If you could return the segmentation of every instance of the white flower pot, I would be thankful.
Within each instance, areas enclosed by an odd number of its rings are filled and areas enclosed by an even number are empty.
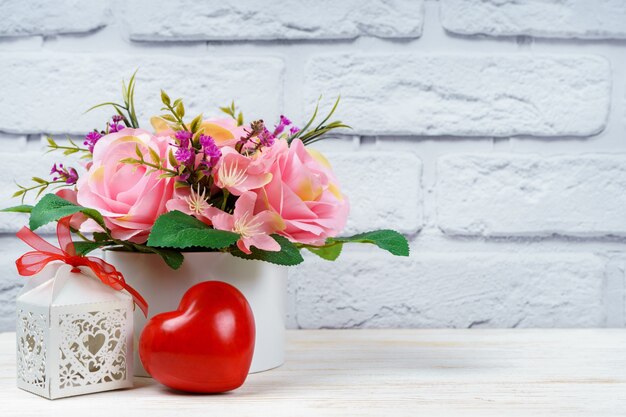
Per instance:
[[[279,366],[284,363],[285,333],[285,313],[287,278],[288,268],[264,262],[241,259],[227,253],[211,252],[194,252],[184,253],[185,259],[182,266],[177,270],[170,269],[158,255],[141,253],[105,250],[105,259],[124,275],[125,280],[145,298],[149,305],[149,318],[163,312],[175,310],[184,293],[191,287],[199,282],[215,280],[229,283],[241,291],[248,301],[255,317],[256,333],[255,348],[250,373],[265,371]],[[134,311],[135,347],[147,320],[138,308]],[[150,376],[143,367],[135,348],[135,376]]]

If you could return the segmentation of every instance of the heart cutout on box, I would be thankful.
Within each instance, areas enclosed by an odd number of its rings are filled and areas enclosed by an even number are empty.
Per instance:
[[[246,378],[252,361],[255,339],[255,327],[253,313],[245,297],[234,287],[226,283],[217,281],[207,281],[193,286],[184,294],[177,310],[156,315],[149,320],[140,336],[139,349],[140,357],[147,372],[158,381],[171,388],[183,391],[202,393],[213,393],[229,391],[242,385]]]
[[[83,343],[85,347],[92,355],[92,356],[96,356],[101,349],[105,342],[106,338],[104,334],[100,333],[93,335],[91,334],[87,335]]]

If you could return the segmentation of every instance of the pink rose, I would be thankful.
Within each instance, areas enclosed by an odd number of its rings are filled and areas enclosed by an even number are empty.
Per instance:
[[[272,177],[271,181],[261,189],[255,190],[259,197],[256,204],[256,211],[271,209],[279,214],[285,222],[285,229],[277,232],[294,242],[316,245],[323,245],[327,237],[336,236],[345,226],[349,209],[348,199],[341,194],[329,163],[322,155],[312,149],[306,149],[300,139],[295,139],[289,147],[285,140],[279,140],[271,147],[264,150],[260,158],[271,161],[270,170]]]
[[[93,162],[86,174],[81,176],[77,184],[77,200],[80,205],[98,210],[104,216],[106,224],[114,238],[143,244],[147,239],[149,232],[157,217],[166,212],[166,202],[173,197],[174,181],[170,178],[159,178],[162,172],[145,173],[149,168],[142,165],[135,165],[119,162],[126,158],[137,158],[135,151],[137,145],[147,160],[150,160],[148,148],[153,149],[163,160],[167,160],[168,144],[168,137],[158,137],[145,130],[125,128],[121,131],[104,136],[95,145],[93,153]]]

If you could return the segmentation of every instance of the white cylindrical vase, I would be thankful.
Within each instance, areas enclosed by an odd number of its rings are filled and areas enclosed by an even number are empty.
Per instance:
[[[222,281],[230,284],[239,289],[249,302],[255,318],[256,336],[254,353],[250,373],[260,372],[280,366],[284,362],[285,350],[285,313],[288,271],[287,267],[260,261],[241,259],[227,253],[213,252],[192,252],[184,253],[185,260],[179,269],[173,271],[157,254],[151,254],[110,250],[105,250],[105,259],[124,275],[125,280],[145,298],[149,305],[149,318],[159,313],[176,310],[183,295],[193,285],[205,281]],[[134,311],[135,346],[138,346],[139,337],[147,321],[139,309]],[[135,376],[150,376],[145,370],[135,348]]]

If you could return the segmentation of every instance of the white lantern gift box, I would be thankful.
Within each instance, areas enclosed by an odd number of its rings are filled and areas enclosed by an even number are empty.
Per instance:
[[[25,227],[18,233],[18,237],[37,250],[26,254],[16,261],[19,273],[30,277],[17,300],[17,320],[16,329],[17,351],[17,387],[50,399],[130,387],[133,383],[133,313],[135,300],[144,312],[148,309],[141,297],[125,283],[122,276],[111,266],[98,258],[77,256],[70,235],[67,221],[60,221],[57,232],[61,249],[54,247]]]

